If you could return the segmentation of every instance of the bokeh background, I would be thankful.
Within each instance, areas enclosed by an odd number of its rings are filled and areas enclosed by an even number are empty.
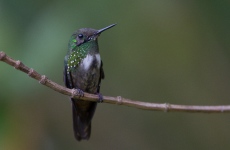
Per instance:
[[[28,66],[45,75],[57,83],[64,85],[62,80],[63,60],[67,50],[68,41],[72,33],[78,28],[87,27],[98,29],[117,22],[117,26],[103,33],[99,39],[100,51],[104,64],[106,78],[102,82],[101,94],[109,96],[122,96],[131,99],[150,102],[201,105],[225,105],[230,104],[230,18],[230,1],[226,0],[219,1],[147,0],[140,1],[136,0],[112,1],[101,0],[95,1],[85,1],[37,0],[33,1],[25,0],[0,0],[0,50],[5,52],[10,56],[21,61]],[[230,149],[229,137],[230,133],[230,114],[193,114],[176,112],[172,113],[146,111],[128,107],[106,104],[99,104],[93,119],[91,139],[87,141],[78,142],[74,139],[72,126],[71,105],[68,97],[58,93],[40,84],[23,73],[4,63],[0,63],[0,150],[53,150],[98,149],[105,150],[109,149],[132,150],[145,149],[163,150],[170,149],[183,150]]]

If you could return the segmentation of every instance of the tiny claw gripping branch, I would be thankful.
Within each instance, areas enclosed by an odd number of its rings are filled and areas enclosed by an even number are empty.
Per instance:
[[[77,95],[79,95],[79,97],[84,97],[84,93],[81,89],[77,89]]]
[[[84,97],[84,93],[81,89],[77,89],[73,88],[71,91],[72,95],[71,93],[71,98],[74,98],[76,95],[80,97],[78,98],[83,97]]]
[[[96,102],[101,103],[103,102],[103,95],[100,93],[96,94],[98,95],[98,101]]]

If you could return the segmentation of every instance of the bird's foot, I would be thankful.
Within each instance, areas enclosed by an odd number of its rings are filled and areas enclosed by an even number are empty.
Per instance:
[[[103,95],[101,93],[97,93],[98,97],[98,101],[96,102],[101,103],[103,102]]]
[[[79,97],[83,97],[84,96],[84,92],[80,89],[75,89],[77,90],[77,94]]]

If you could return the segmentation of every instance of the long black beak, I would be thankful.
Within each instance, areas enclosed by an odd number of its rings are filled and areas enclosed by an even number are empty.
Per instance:
[[[104,31],[111,28],[115,26],[117,24],[112,24],[104,28],[98,30],[95,34],[96,35],[98,35]]]

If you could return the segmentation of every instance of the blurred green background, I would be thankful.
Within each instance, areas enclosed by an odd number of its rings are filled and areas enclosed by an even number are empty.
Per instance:
[[[149,102],[202,105],[217,105],[230,104],[230,50],[230,1],[225,0],[219,1],[148,0],[118,1],[80,1],[42,0],[38,1],[20,0],[0,0],[0,51],[6,52],[9,56],[20,60],[25,64],[58,83],[64,85],[62,80],[63,60],[67,50],[68,39],[77,28],[88,27],[99,29],[115,22],[119,25],[102,34],[99,39],[100,51],[104,64],[106,78],[102,82],[101,94],[109,96],[121,96],[132,99]],[[230,133],[230,121],[229,114],[206,114],[170,113],[146,111],[128,107],[105,104],[99,104],[93,119],[91,139],[87,141],[78,142],[74,139],[72,126],[71,105],[68,97],[58,93],[40,84],[23,73],[1,62],[0,67],[0,150],[51,150],[100,149],[105,150],[110,149],[131,150],[146,149],[162,150],[171,149],[183,150],[230,149],[229,137]]]

